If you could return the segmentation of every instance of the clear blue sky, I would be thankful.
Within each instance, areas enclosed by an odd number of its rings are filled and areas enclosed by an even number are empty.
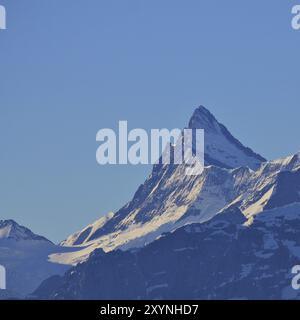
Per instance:
[[[298,1],[278,0],[218,0],[22,0],[0,0],[7,10],[7,30],[0,33],[0,219],[12,218],[55,241],[60,240],[106,213],[117,209],[130,199],[151,168],[126,166],[104,167],[97,165],[95,158],[96,147],[95,132],[104,127],[115,128],[119,120],[128,120],[130,127],[153,128],[185,126],[194,108],[201,104],[207,106],[242,142],[269,159],[297,152],[300,148],[300,98],[299,94],[300,54],[300,32],[291,28],[291,8]]]

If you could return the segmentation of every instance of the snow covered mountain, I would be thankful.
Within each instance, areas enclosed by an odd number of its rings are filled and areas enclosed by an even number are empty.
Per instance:
[[[189,128],[200,128],[205,130],[205,168],[201,175],[189,176],[185,174],[186,165],[154,165],[152,172],[143,185],[139,187],[132,200],[118,211],[107,215],[66,239],[59,247],[21,227],[9,221],[3,222],[0,228],[0,264],[7,265],[10,256],[13,269],[17,260],[19,264],[18,275],[22,275],[22,268],[28,271],[27,286],[33,274],[33,261],[40,261],[41,265],[37,270],[47,270],[39,277],[44,279],[47,272],[54,276],[45,280],[34,293],[37,298],[44,299],[250,299],[299,299],[299,293],[291,288],[291,268],[300,262],[300,242],[299,238],[300,216],[300,153],[277,160],[268,161],[244,146],[204,107],[198,107],[189,122]],[[61,277],[61,269],[56,272],[53,268],[68,268],[59,264],[75,265]],[[3,258],[5,245],[13,254]],[[41,244],[50,249],[38,251]],[[45,268],[45,260],[50,269]],[[36,249],[33,242],[38,244]]]
[[[0,240],[6,239],[9,240],[14,240],[18,241],[27,240],[32,240],[50,242],[50,241],[43,237],[35,234],[30,230],[23,226],[18,225],[15,221],[11,220],[0,220]]]
[[[35,234],[28,229],[18,224],[12,220],[0,220],[0,264],[6,268],[6,274],[7,290],[0,290],[0,298],[24,297],[34,291],[40,283],[51,275],[62,274],[68,269],[68,266],[55,264],[48,261],[48,256],[53,253],[57,253],[61,251],[66,251],[66,249],[55,245],[44,237]]]
[[[300,242],[299,238],[300,218],[300,203],[294,203],[289,205],[265,211],[256,217],[250,226],[245,225],[246,218],[238,208],[231,208],[224,211],[207,222],[200,224],[192,224],[178,229],[172,233],[165,234],[161,238],[138,250],[132,251],[124,251],[118,250],[105,253],[100,249],[96,250],[86,262],[82,263],[71,269],[62,277],[57,276],[47,279],[34,293],[35,297],[41,299],[197,299],[300,299],[300,291],[292,289],[292,269],[295,265],[299,265],[300,257]]]
[[[231,168],[245,166],[256,170],[265,159],[244,146],[228,132],[225,126],[218,122],[208,110],[202,106],[196,109],[189,122],[189,129],[205,129],[205,163],[206,167],[202,175],[196,176],[188,176],[184,174],[186,167],[182,165],[154,165],[152,173],[138,189],[132,200],[117,212],[105,217],[65,240],[62,244],[66,246],[80,246],[84,248],[75,254],[59,255],[52,255],[51,260],[57,262],[74,264],[87,258],[91,252],[97,248],[103,248],[106,252],[120,247],[124,249],[142,246],[154,240],[164,232],[172,231],[185,224],[196,221],[201,222],[209,219],[226,205],[235,199],[238,193],[233,187],[235,182],[233,177],[234,173]]]

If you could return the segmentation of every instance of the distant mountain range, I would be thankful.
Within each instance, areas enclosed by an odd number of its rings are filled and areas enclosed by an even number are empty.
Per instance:
[[[45,280],[34,293],[36,298],[57,299],[186,299],[254,299],[297,298],[299,293],[291,288],[291,268],[300,262],[300,240],[298,233],[300,222],[300,153],[278,160],[268,161],[242,144],[203,106],[196,109],[189,122],[188,128],[205,130],[205,169],[200,176],[185,176],[185,165],[154,165],[152,172],[143,185],[139,187],[132,200],[117,212],[109,214],[69,237],[57,247],[42,237],[37,236],[16,226],[13,233],[9,232],[9,221],[0,223],[0,262],[10,270],[10,265],[3,251],[7,241],[18,247],[25,262],[29,260],[23,252],[35,255],[40,251],[30,245],[23,250],[23,243],[29,241],[45,245],[48,249],[38,256],[42,262],[38,269],[42,274],[40,281]],[[11,261],[18,261],[19,253],[15,252],[9,256]],[[21,269],[15,269],[18,276],[22,275]],[[35,289],[39,284],[37,280],[31,288]],[[44,269],[43,263],[52,267]],[[28,288],[21,293],[31,293]],[[71,269],[61,276],[66,268]]]

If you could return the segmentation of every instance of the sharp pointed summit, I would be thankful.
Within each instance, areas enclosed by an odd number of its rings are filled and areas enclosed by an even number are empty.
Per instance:
[[[196,128],[208,130],[217,130],[218,124],[217,120],[214,116],[208,109],[201,105],[202,106],[197,107],[193,113],[192,117],[190,119],[188,127],[191,128]]]
[[[260,155],[254,152],[249,148],[244,146],[239,140],[235,138],[223,124],[219,122],[209,110],[203,106],[199,106],[194,112],[189,122],[189,128],[194,129],[204,129],[205,141],[205,159],[206,165],[214,165],[226,168],[234,168],[242,166],[248,167],[252,169],[257,169],[261,163],[266,161],[266,159]]]

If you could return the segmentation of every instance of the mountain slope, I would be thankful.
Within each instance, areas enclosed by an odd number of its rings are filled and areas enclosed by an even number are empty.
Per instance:
[[[81,231],[78,232],[72,235],[66,240],[61,242],[61,245],[66,245],[66,246],[70,244],[73,245],[78,245],[87,243],[92,239],[94,238],[97,231],[101,228],[112,218],[114,214],[113,213],[109,213],[103,217],[93,223],[89,225]]]
[[[234,201],[234,205],[238,205],[239,207],[248,218],[261,212],[265,209],[271,209],[300,201],[299,193],[300,189],[299,179],[300,169],[300,153],[295,154],[295,155],[284,158],[263,163],[258,170],[251,173],[247,178],[244,184],[245,191],[236,199]]]
[[[166,235],[146,246],[134,252],[119,250],[105,253],[100,249],[96,250],[87,261],[73,268],[63,277],[50,278],[35,292],[35,296],[40,299],[179,299],[300,299],[300,293],[292,288],[292,267],[299,264],[300,254],[300,244],[298,234],[300,226],[300,204],[297,203],[266,211],[255,217],[254,222],[248,227],[244,225],[245,218],[239,209],[228,209],[205,223],[186,226]]]
[[[69,246],[85,246],[82,252],[72,256],[51,256],[52,261],[62,261],[66,263],[75,263],[84,259],[96,248],[100,247],[108,251],[121,247],[126,248],[143,245],[152,241],[164,232],[171,231],[182,225],[184,218],[185,223],[189,223],[188,218],[194,219],[189,209],[195,210],[194,202],[198,199],[197,212],[202,211],[200,220],[204,221],[209,219],[227,204],[234,200],[237,194],[231,191],[233,181],[230,168],[245,166],[256,170],[265,159],[244,146],[228,132],[225,126],[218,122],[208,110],[201,106],[196,109],[189,122],[189,128],[193,129],[197,128],[205,130],[205,161],[206,167],[202,175],[196,176],[185,176],[185,165],[154,165],[152,172],[144,184],[140,186],[131,201],[103,223],[99,220],[99,229],[93,228],[93,233],[88,232],[91,228],[86,228],[82,231],[70,236],[62,245]],[[224,189],[218,186],[219,182],[224,185]],[[201,197],[205,199],[202,203],[198,201]]]

